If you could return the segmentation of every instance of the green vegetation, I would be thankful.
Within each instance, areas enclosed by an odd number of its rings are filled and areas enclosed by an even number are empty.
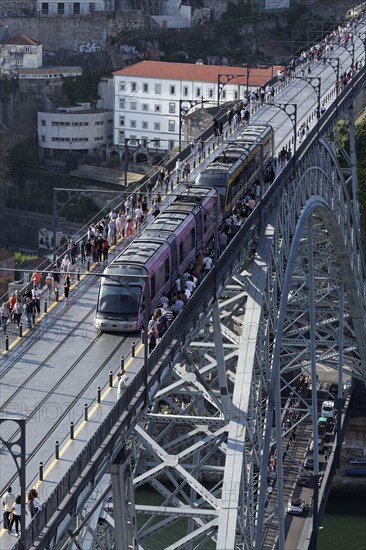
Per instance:
[[[37,256],[24,253],[20,251],[14,253],[15,261],[15,267],[16,269],[23,265],[24,263],[37,259]]]
[[[358,171],[358,184],[359,206],[361,211],[366,211],[366,157],[364,153],[366,149],[366,115],[356,123],[355,131],[356,137],[357,173]],[[344,148],[349,152],[349,139],[347,129],[344,125],[339,135],[339,139]],[[342,164],[342,158],[341,160],[341,166]]]
[[[98,85],[102,76],[110,76],[113,70],[110,66],[106,68],[101,68],[93,70],[83,70],[83,76],[71,78],[63,78],[63,92],[71,105],[81,102],[95,102],[98,98]]]
[[[24,182],[29,171],[38,167],[37,150],[36,144],[34,140],[28,140],[14,146],[10,155],[10,170],[14,178],[19,184]]]

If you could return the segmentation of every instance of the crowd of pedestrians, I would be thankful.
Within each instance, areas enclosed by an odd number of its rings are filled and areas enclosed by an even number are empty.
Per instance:
[[[12,487],[8,487],[8,488],[2,499],[3,511],[3,526],[7,531],[9,535],[13,535],[13,525],[15,525],[15,533],[18,538],[20,535],[20,527],[22,510],[26,516],[28,513],[25,507],[25,503],[20,495],[15,496],[12,491]],[[29,512],[32,520],[42,508],[42,503],[39,498],[36,490],[33,488],[29,491],[27,499]]]

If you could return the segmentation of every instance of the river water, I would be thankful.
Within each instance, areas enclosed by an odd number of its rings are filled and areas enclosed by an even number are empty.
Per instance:
[[[331,494],[328,500],[325,514],[321,523],[322,528],[319,532],[317,550],[366,550],[366,495],[343,496]]]
[[[322,521],[318,539],[317,550],[366,550],[366,496],[359,495],[351,496],[347,496],[331,495],[328,500],[326,511]],[[153,539],[140,541],[145,550],[160,550],[164,548],[186,534],[186,519],[172,523],[166,530],[159,529]],[[147,504],[161,504],[162,499],[158,494],[151,490],[145,487],[140,489],[137,494],[137,502]],[[204,547],[207,550],[212,550],[216,547],[207,540]],[[145,521],[149,516],[144,516]],[[140,520],[138,525],[141,526]]]

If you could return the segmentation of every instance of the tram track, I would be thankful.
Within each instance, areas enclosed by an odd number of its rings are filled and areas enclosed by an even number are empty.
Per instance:
[[[33,449],[26,459],[26,467],[30,462],[38,451],[46,442],[57,428],[68,416],[77,402],[78,402],[94,381],[101,373],[105,367],[111,360],[121,346],[128,340],[127,336],[119,340],[105,359],[80,390],[56,421],[52,425],[52,426]],[[47,402],[54,393],[87,355],[101,338],[102,333],[99,333],[79,357],[73,363],[47,394],[37,405],[30,415],[26,419],[26,424],[36,415]],[[19,435],[21,429],[16,429],[7,441],[10,443]],[[14,483],[17,478],[16,472],[6,484],[8,486]],[[5,444],[0,450],[0,455],[6,448]],[[42,363],[44,364],[51,357],[49,357]],[[26,388],[24,384],[22,389]],[[55,354],[52,352],[51,356]]]

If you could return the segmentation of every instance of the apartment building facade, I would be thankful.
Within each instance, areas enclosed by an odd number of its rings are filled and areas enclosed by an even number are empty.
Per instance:
[[[19,69],[35,69],[42,66],[42,43],[26,35],[20,35],[7,38],[0,42],[0,76],[17,76]]]
[[[98,149],[112,143],[113,135],[113,111],[106,109],[94,109],[90,108],[90,104],[81,104],[74,107],[60,108],[54,111],[48,112],[38,112],[38,144],[41,149],[52,151],[59,151],[76,152],[90,154],[94,152]]]
[[[217,105],[218,99],[220,103],[239,101],[246,92],[265,84],[277,71],[277,67],[248,69],[244,67],[235,67],[150,61],[142,61],[113,73],[114,91],[114,144],[123,149],[126,142],[129,147],[141,146],[141,140],[145,143],[147,148],[169,150],[177,146],[182,135],[184,120],[184,114],[198,109]]]

